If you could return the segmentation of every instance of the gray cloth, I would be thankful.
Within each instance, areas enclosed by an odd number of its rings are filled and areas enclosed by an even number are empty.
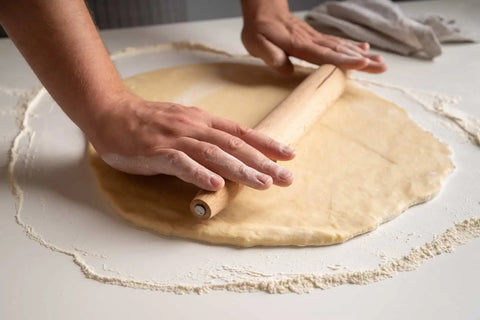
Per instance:
[[[401,11],[399,7],[389,0],[353,0],[342,2],[326,2],[309,11],[305,19],[312,27],[321,32],[355,40],[369,42],[372,46],[405,55],[431,59],[441,54],[441,42],[474,42],[474,40],[461,32],[454,20],[448,20],[438,15],[427,15],[416,20],[408,17]]]

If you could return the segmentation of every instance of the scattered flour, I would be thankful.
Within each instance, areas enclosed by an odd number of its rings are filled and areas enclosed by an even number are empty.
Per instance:
[[[0,94],[2,94],[10,96],[18,96],[22,95],[25,91],[24,89],[14,88],[4,87],[0,87]]]

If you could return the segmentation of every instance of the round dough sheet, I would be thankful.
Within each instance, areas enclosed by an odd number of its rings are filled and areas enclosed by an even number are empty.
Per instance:
[[[161,175],[147,177],[126,174],[111,168],[101,160],[94,150],[90,148],[90,162],[103,192],[121,216],[137,225],[163,234],[189,238],[212,243],[240,246],[323,245],[338,243],[374,229],[379,225],[397,216],[409,207],[432,198],[440,189],[443,181],[453,168],[448,147],[413,122],[404,110],[368,91],[348,82],[344,93],[325,113],[296,146],[297,155],[294,160],[281,164],[294,172],[295,182],[288,188],[274,187],[262,192],[246,187],[225,210],[208,221],[196,221],[189,211],[189,203],[199,189],[174,177]],[[170,101],[200,107],[220,116],[231,119],[248,126],[254,126],[301,82],[307,73],[298,73],[291,77],[279,75],[263,66],[237,63],[216,63],[181,66],[144,73],[124,80],[127,86],[132,92],[146,99],[156,101]]]

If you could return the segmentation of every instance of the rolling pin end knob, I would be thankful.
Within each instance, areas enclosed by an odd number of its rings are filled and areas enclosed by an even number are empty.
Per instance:
[[[203,217],[207,214],[207,210],[206,209],[203,205],[199,204],[196,204],[194,207],[194,213],[199,217]]]
[[[212,213],[211,207],[208,204],[203,201],[198,199],[194,199],[190,204],[190,210],[194,217],[198,219],[205,220],[209,219],[211,217]]]

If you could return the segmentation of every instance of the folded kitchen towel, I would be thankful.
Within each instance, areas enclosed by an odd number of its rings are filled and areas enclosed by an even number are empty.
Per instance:
[[[438,15],[426,15],[420,18],[414,19],[408,17],[401,11],[399,7],[389,0],[353,0],[340,2],[332,1],[323,3],[310,11],[306,16],[305,20],[318,31],[360,41],[369,42],[372,46],[405,55],[431,59],[441,54],[441,42],[474,42],[474,39],[465,34],[458,27],[455,20],[450,20]]]

